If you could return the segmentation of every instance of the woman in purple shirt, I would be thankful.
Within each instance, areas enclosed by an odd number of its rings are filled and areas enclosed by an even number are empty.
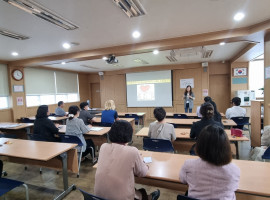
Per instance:
[[[226,133],[222,128],[216,125],[209,125],[203,129],[199,136],[197,140],[195,152],[200,157],[198,158],[186,160],[180,172],[180,181],[185,184],[189,184],[188,195],[189,197],[196,198],[201,200],[208,199],[231,200],[236,199],[235,195],[235,191],[238,189],[238,185],[240,176],[240,170],[235,164],[231,163],[232,157],[230,143]]]

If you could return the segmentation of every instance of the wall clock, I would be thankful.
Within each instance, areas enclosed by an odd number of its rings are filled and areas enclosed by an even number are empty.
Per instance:
[[[18,81],[23,79],[23,72],[21,70],[17,69],[16,69],[12,71],[12,77],[13,79]]]

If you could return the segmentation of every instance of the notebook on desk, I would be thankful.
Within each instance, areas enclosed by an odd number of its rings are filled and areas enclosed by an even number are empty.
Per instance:
[[[99,131],[103,129],[104,128],[98,127],[93,127],[89,130],[92,131]]]

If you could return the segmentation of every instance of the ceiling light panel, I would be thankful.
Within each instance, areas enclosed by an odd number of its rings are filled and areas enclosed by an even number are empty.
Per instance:
[[[0,28],[0,34],[4,36],[19,40],[24,40],[29,39],[29,37],[19,34],[13,32]]]
[[[145,10],[141,4],[139,0],[113,0],[113,1],[117,6],[121,8],[121,9],[129,18],[141,16],[146,14]]]
[[[53,24],[58,26],[67,30],[73,30],[78,28],[79,27],[68,20],[55,13],[41,5],[31,0],[2,0],[24,11],[34,15]]]

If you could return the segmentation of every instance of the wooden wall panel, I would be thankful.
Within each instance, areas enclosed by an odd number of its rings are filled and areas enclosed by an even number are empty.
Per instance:
[[[12,113],[12,109],[3,109],[5,110],[0,110],[0,122],[12,122],[13,120]]]
[[[86,74],[80,74],[78,75],[79,79],[79,89],[80,99],[81,103],[83,101],[88,101],[86,100],[90,99],[89,92],[89,84],[88,75]]]
[[[270,125],[270,79],[265,79],[264,86],[264,126],[269,125]],[[265,38],[264,49],[264,64],[265,68],[270,66],[270,33],[267,34]]]
[[[209,63],[209,75],[225,74],[231,75],[230,74],[230,63],[226,62],[224,63]]]

